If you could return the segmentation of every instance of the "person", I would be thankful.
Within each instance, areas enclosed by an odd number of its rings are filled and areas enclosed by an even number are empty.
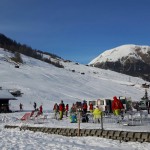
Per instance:
[[[107,105],[106,104],[105,109],[104,113],[105,111],[105,115],[109,115],[110,110],[109,109],[109,105]]]
[[[38,115],[42,115],[43,113],[43,109],[42,105],[40,105]]]
[[[21,102],[19,106],[20,107],[20,111],[24,110],[23,109],[23,104]]]
[[[87,103],[84,99],[83,103],[82,108],[84,114],[88,113],[87,112]]]
[[[76,113],[76,106],[73,102],[71,109],[70,110],[70,114],[75,113]]]
[[[35,101],[33,106],[34,108],[34,110],[36,110],[37,105]]]
[[[68,117],[69,106],[70,105],[66,104],[65,113],[66,111],[66,117]]]
[[[121,111],[121,109],[124,109],[124,107],[121,101],[119,99],[118,100],[116,96],[113,97],[112,106],[112,110],[115,116],[116,116],[120,115]]]
[[[55,115],[55,119],[57,119],[57,115],[59,110],[59,107],[57,103],[55,103],[53,109],[53,110],[55,114],[54,117]]]
[[[146,107],[149,115],[150,113],[150,100],[149,100],[147,101],[146,102]]]
[[[93,112],[94,119],[94,123],[96,123],[97,120],[99,124],[100,123],[100,119],[102,115],[102,111],[100,110],[98,106],[97,105]]]
[[[63,100],[61,100],[61,103],[59,105],[59,110],[60,116],[60,120],[62,120],[63,116],[63,114],[65,109],[64,105],[65,106],[63,102]]]
[[[34,112],[37,112],[37,115],[34,117],[38,117],[38,116],[43,114],[43,108],[41,104],[38,110],[37,108]]]
[[[93,111],[93,105],[90,101],[89,110],[91,114]]]
[[[82,113],[82,122],[85,123],[83,122],[88,122],[89,120],[88,115],[86,113]]]
[[[70,122],[73,123],[77,123],[77,118],[76,114],[71,114],[70,118]]]

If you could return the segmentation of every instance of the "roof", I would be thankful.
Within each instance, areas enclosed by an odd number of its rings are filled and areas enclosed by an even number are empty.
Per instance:
[[[6,90],[0,90],[0,100],[17,100],[13,95]]]

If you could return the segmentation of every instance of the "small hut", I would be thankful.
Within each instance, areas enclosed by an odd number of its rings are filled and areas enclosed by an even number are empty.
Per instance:
[[[9,100],[17,100],[13,95],[6,90],[0,90],[0,113],[3,113],[10,112],[9,105]]]

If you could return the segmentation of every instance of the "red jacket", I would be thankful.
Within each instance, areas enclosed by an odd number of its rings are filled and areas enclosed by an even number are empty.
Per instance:
[[[89,110],[93,110],[93,104],[90,104],[89,106]]]
[[[69,105],[67,103],[66,107],[66,111],[69,111]]]
[[[43,111],[42,104],[39,108],[39,112],[42,113],[43,113]]]
[[[113,99],[114,99],[112,102],[112,110],[121,109],[125,108],[124,107],[121,101],[117,99],[116,95]]]
[[[60,104],[59,105],[59,111],[64,111],[64,104],[62,103]]]
[[[83,103],[83,107],[82,108],[87,110],[87,106],[88,108],[87,103]]]
[[[57,110],[59,109],[57,104],[55,104],[53,108],[53,110],[59,111]]]

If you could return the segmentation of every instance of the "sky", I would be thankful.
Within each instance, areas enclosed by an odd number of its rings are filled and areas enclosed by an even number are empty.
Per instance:
[[[8,37],[22,44],[25,44],[32,47],[32,48],[52,53],[57,55],[65,59],[67,59],[84,64],[87,64],[93,59],[106,50],[122,45],[126,44],[149,45],[150,34],[150,10],[149,8],[150,4],[150,0],[43,0],[0,0],[0,21],[1,19],[0,28],[0,33],[4,34]]]

